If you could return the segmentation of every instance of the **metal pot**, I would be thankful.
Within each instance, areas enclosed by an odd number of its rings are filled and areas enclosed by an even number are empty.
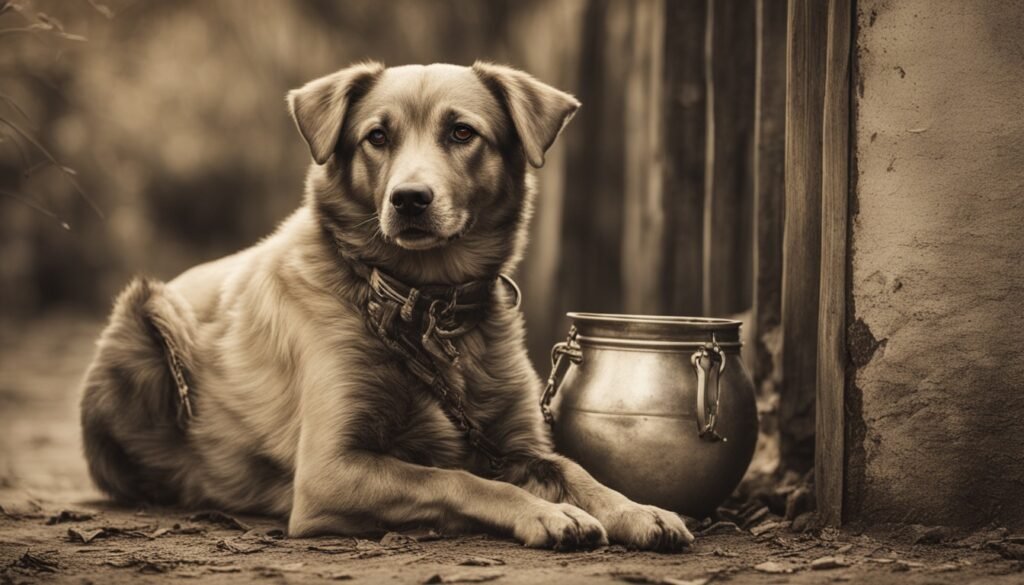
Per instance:
[[[552,351],[552,370],[540,407],[552,428],[556,449],[581,464],[599,481],[640,503],[652,504],[696,518],[708,516],[739,484],[752,458],[759,430],[753,385],[740,357],[740,322],[721,319],[581,313],[567,314],[574,321],[566,341],[555,345]]]

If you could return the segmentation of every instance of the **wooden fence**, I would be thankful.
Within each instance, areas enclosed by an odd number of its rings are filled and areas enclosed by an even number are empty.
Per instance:
[[[507,24],[509,60],[551,83],[572,90],[584,104],[539,176],[540,196],[529,253],[521,271],[531,353],[540,371],[545,372],[548,348],[567,331],[566,310],[720,316],[748,313],[754,342],[747,350],[757,380],[770,391],[778,379],[774,358],[780,344],[784,182],[787,6],[779,0],[582,0],[578,2],[539,2],[517,5]],[[538,22],[559,23],[556,27],[537,27]]]

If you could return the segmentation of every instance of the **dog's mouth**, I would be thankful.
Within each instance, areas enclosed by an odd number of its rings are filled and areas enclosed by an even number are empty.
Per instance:
[[[445,235],[430,228],[419,226],[409,226],[401,228],[398,233],[390,238],[397,245],[408,250],[426,250],[441,247],[461,238],[473,225],[473,220],[467,216],[462,222],[461,227],[451,234]]]
[[[397,244],[404,248],[412,250],[424,250],[437,247],[446,243],[447,239],[440,236],[431,231],[418,228],[406,228],[397,234],[394,239]]]

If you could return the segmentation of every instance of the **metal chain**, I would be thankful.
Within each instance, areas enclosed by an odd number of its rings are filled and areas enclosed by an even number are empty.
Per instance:
[[[406,298],[390,288],[382,290],[380,277],[370,279],[371,296],[368,300],[366,315],[369,326],[391,351],[397,354],[408,371],[424,383],[438,402],[446,416],[466,437],[467,442],[487,459],[493,469],[500,470],[505,466],[506,458],[501,451],[483,432],[466,411],[463,401],[464,388],[456,387],[443,375],[444,366],[458,368],[459,353],[451,340],[467,332],[476,325],[475,318],[460,324],[457,317],[457,298],[454,289],[449,300],[433,299],[420,317],[418,324],[413,317],[413,305],[422,298],[420,290],[412,288]],[[396,313],[400,313],[400,317],[407,330],[402,332],[395,324]],[[397,310],[388,310],[388,305],[401,307]]]
[[[556,344],[552,349],[551,356],[552,368],[540,401],[540,408],[545,422],[550,425],[554,423],[554,418],[550,406],[563,377],[571,365],[581,363],[583,358],[581,349],[577,342],[578,333],[574,324],[570,329],[566,341]]]

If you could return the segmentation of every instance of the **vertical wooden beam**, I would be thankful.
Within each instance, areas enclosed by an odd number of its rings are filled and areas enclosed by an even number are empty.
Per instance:
[[[559,267],[557,309],[552,319],[561,331],[547,343],[564,336],[565,326],[564,311],[571,310],[621,312],[623,304],[623,284],[619,268],[622,258],[624,187],[624,136],[627,132],[624,116],[626,89],[622,81],[632,71],[630,17],[632,4],[602,0],[589,0],[583,11],[582,35],[579,52],[577,96],[583,104],[571,125],[572,137],[565,144],[567,156],[561,224],[561,261]]]
[[[851,0],[831,0],[829,4],[826,67],[823,110],[821,245],[821,267],[818,342],[815,465],[815,482],[819,521],[836,527],[842,520],[844,453],[844,417],[845,377],[847,360],[845,338],[846,322],[847,251],[849,194],[850,122],[850,52],[852,17]]]
[[[753,295],[753,226],[755,82],[755,0],[712,0],[708,9],[711,13],[711,99],[713,120],[709,127],[714,132],[708,143],[712,144],[710,187],[705,211],[707,215],[705,241],[707,245],[704,273],[706,314],[720,316],[746,311],[751,307]]]
[[[663,211],[665,226],[663,237],[661,297],[665,313],[680,315],[699,315],[702,311],[704,222],[703,218],[706,144],[706,98],[704,49],[708,4],[706,0],[674,0],[665,3],[664,28],[671,33],[664,35],[663,97],[664,157],[667,162],[664,166]]]
[[[535,213],[530,225],[530,245],[516,276],[524,294],[523,309],[527,325],[527,346],[534,365],[546,376],[551,345],[565,335],[564,308],[560,294],[559,270],[562,262],[563,202],[566,185],[574,180],[567,176],[567,161],[571,152],[582,146],[580,120],[575,120],[547,154],[545,166],[535,172],[538,195],[535,201]],[[504,35],[505,55],[498,53],[494,58],[503,59],[554,86],[578,94],[584,101],[584,108],[591,108],[586,95],[580,95],[579,84],[583,14],[589,0],[566,0],[558,3],[530,1],[517,2],[508,9]]]
[[[663,190],[663,158],[662,99],[664,0],[640,0],[630,4],[632,15],[633,43],[630,68],[626,78],[625,127],[625,206],[623,210],[624,240],[620,265],[623,278],[625,308],[628,313],[657,313],[663,310],[661,295],[662,263],[662,241],[666,220],[662,212]]]
[[[755,224],[753,332],[754,346],[749,350],[755,352],[753,374],[759,392],[774,392],[781,375],[781,364],[777,363],[781,341],[781,301],[785,183],[784,179],[786,86],[786,46],[787,4],[776,0],[757,0],[757,25],[754,175]]]
[[[786,154],[785,170],[786,194],[784,241],[782,316],[783,324],[783,381],[781,385],[779,416],[781,463],[784,468],[803,471],[811,468],[814,461],[814,450],[819,284],[821,261],[821,150],[828,5],[820,0],[789,0],[787,57]]]

